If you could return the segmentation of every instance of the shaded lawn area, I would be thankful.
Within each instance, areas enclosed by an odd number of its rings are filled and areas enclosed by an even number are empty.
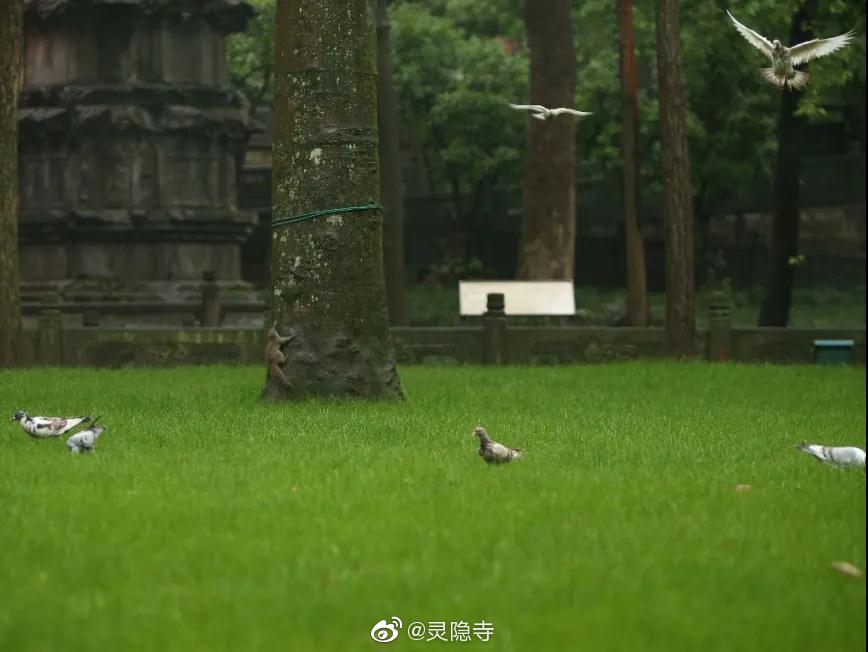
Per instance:
[[[410,400],[400,403],[314,401],[269,407],[258,401],[263,374],[259,367],[207,367],[170,370],[31,370],[0,373],[0,394],[6,421],[0,433],[0,650],[378,650],[369,634],[375,622],[395,616],[410,621],[487,621],[495,626],[492,641],[440,644],[408,641],[404,632],[387,649],[420,650],[442,646],[500,650],[864,650],[866,583],[829,570],[831,561],[849,561],[865,569],[866,474],[825,467],[792,448],[800,440],[865,446],[865,369],[652,363],[568,367],[492,368],[405,367],[400,370]],[[17,408],[41,414],[101,413],[109,427],[92,456],[70,456],[63,440],[32,441],[9,419]],[[525,460],[489,469],[477,455],[471,429],[480,422],[501,442],[527,449]],[[752,485],[746,494],[732,490],[737,482]]]

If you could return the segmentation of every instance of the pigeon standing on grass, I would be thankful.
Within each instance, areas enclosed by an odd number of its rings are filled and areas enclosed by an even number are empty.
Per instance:
[[[80,432],[74,435],[67,440],[67,445],[71,454],[78,454],[81,452],[88,453],[92,452],[95,447],[97,440],[105,429],[105,426],[100,426],[92,425],[88,429]]]
[[[473,430],[473,436],[478,437],[480,442],[479,455],[489,464],[499,464],[509,462],[515,459],[519,459],[524,456],[522,449],[510,448],[491,440],[486,430],[483,427],[479,426]]]
[[[36,416],[32,417],[23,411],[16,411],[12,419],[13,421],[17,421],[25,432],[32,437],[37,438],[51,438],[60,436],[69,432],[80,425],[91,421],[91,417],[87,416],[79,417],[56,418]]]
[[[856,447],[830,447],[818,445],[806,444],[799,444],[796,448],[814,457],[819,461],[840,466],[852,466],[859,467],[864,469],[866,464],[866,452],[860,448]]]
[[[809,76],[806,72],[795,70],[794,66],[806,63],[811,60],[830,54],[846,46],[852,38],[853,32],[825,39],[815,39],[789,47],[784,46],[777,40],[770,41],[755,31],[739,23],[729,11],[726,12],[737,30],[748,42],[766,55],[772,61],[772,67],[760,69],[764,79],[773,85],[794,90],[801,90],[809,82]]]
[[[544,121],[551,117],[555,117],[562,114],[568,114],[583,117],[592,115],[592,113],[580,111],[569,108],[558,108],[550,109],[541,105],[523,105],[509,104],[510,107],[516,110],[525,110],[531,112],[531,117]]]

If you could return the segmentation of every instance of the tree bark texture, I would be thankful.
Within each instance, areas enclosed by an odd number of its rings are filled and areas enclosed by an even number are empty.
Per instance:
[[[386,288],[390,321],[392,325],[406,325],[405,287],[403,182],[400,155],[399,125],[395,94],[392,77],[391,51],[387,10],[389,0],[378,0],[378,118],[380,174],[380,194],[383,211],[383,245]]]
[[[798,91],[782,90],[778,123],[778,144],[774,188],[775,204],[771,234],[770,253],[758,323],[762,326],[786,327],[788,323],[792,293],[795,277],[795,267],[789,260],[798,254],[800,218],[800,181],[802,169],[802,154],[800,144],[803,120],[795,114],[802,94]],[[790,28],[790,43],[799,43],[814,38],[813,31],[805,25],[816,9],[816,0],[809,0],[802,4],[792,17]]]
[[[278,0],[276,17],[275,138],[273,149],[273,214],[276,219],[333,208],[359,206],[379,201],[377,146],[376,0]],[[271,401],[312,395],[335,396],[400,397],[402,393],[390,339],[383,268],[382,218],[376,210],[331,214],[273,229],[271,263],[272,282],[271,319],[281,336],[294,336],[282,349],[287,361],[280,367],[291,386],[288,390],[269,375],[262,396]]]
[[[662,207],[664,215],[664,228],[666,271],[666,328],[668,344],[672,352],[683,357],[693,356],[695,347],[695,283],[692,198],[686,120],[686,105],[682,74],[682,58],[679,34],[679,0],[658,0],[656,17],[658,77],[659,81],[662,178]]]
[[[20,82],[23,41],[23,0],[1,0],[0,5],[0,367],[14,366],[18,361],[21,320],[20,305],[18,241],[18,113],[17,108]]]
[[[641,227],[640,204],[640,162],[638,157],[639,115],[637,70],[633,31],[633,0],[618,0],[621,97],[622,105],[623,198],[625,218],[625,234],[628,296],[627,305],[630,324],[636,327],[648,326],[650,319],[650,308],[648,303],[644,243]]]
[[[520,240],[518,277],[524,279],[572,279],[574,274],[576,229],[575,190],[575,116],[561,115],[544,121],[528,118],[528,124],[523,179],[523,209]],[[530,51],[530,82],[529,103],[553,108],[573,106],[577,75],[570,0],[524,0],[524,20]]]

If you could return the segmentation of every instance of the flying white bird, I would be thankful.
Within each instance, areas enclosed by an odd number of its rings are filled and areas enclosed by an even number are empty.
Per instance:
[[[866,462],[866,452],[860,448],[856,447],[830,447],[818,445],[804,444],[800,444],[795,448],[815,457],[818,461],[840,466],[852,466],[865,468]]]
[[[19,422],[23,430],[32,437],[37,438],[48,438],[57,437],[67,433],[79,425],[92,421],[90,416],[79,417],[55,418],[38,416],[32,417],[23,411],[17,411],[13,416],[11,420]]]
[[[67,441],[67,445],[71,454],[76,454],[81,452],[90,453],[95,447],[97,440],[105,429],[105,427],[92,425],[91,427],[72,436]]]
[[[532,112],[531,117],[541,120],[543,120],[563,114],[568,114],[582,117],[592,115],[592,113],[580,111],[569,108],[558,108],[550,109],[540,105],[523,105],[509,104],[510,107],[516,110],[523,110]]]
[[[766,55],[772,62],[772,67],[761,69],[761,75],[770,83],[780,87],[799,91],[809,82],[809,76],[805,71],[794,70],[795,66],[832,53],[846,46],[853,37],[852,31],[842,35],[824,39],[814,39],[788,48],[775,39],[770,41],[755,31],[739,23],[729,11],[726,12],[738,31],[748,42]]]
[[[491,440],[486,430],[483,427],[479,426],[473,430],[473,436],[478,437],[480,442],[479,455],[489,464],[499,464],[508,462],[523,457],[523,453],[522,449],[510,448]]]

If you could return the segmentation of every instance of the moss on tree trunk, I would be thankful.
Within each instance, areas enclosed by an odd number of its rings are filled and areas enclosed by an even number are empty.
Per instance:
[[[561,115],[544,121],[528,119],[527,144],[523,180],[523,210],[519,250],[519,279],[572,279],[574,275],[576,227],[575,202],[575,116]],[[569,0],[554,0],[547,2],[524,0],[524,20],[530,51],[530,81],[529,104],[538,104],[552,108],[573,106],[577,73]]]
[[[23,0],[4,0],[0,5],[0,367],[12,366],[17,363],[20,331],[20,300],[18,258],[18,120],[17,110],[23,40]]]
[[[273,218],[289,217],[306,212],[378,202],[376,31],[376,0],[278,0],[276,17],[275,136],[273,148]],[[282,349],[287,359],[282,369],[293,388],[288,391],[268,378],[262,395],[269,401],[312,395],[394,397],[402,395],[390,339],[383,270],[382,219],[376,210],[329,215],[275,229],[272,234],[271,275],[272,279],[271,318],[282,335],[295,335]]]
[[[657,58],[659,85],[662,180],[662,206],[663,210],[666,265],[666,328],[668,344],[673,352],[684,357],[693,356],[695,347],[695,300],[692,196],[686,122],[686,104],[682,75],[682,59],[679,31],[679,0],[658,0],[656,20],[657,42]]]

